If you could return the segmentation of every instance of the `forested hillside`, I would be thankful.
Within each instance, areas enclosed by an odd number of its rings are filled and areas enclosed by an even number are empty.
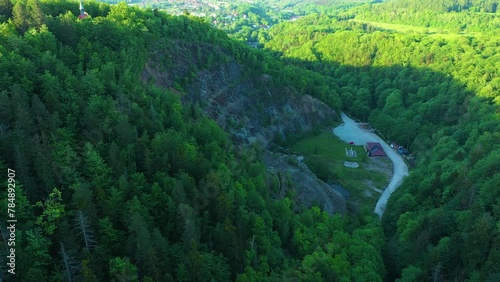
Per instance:
[[[311,15],[292,23],[282,23],[269,31],[269,41],[265,43],[266,48],[279,52],[284,59],[332,77],[338,84],[345,111],[371,123],[389,139],[408,146],[417,156],[417,165],[402,186],[391,197],[382,221],[385,234],[389,241],[385,255],[389,281],[401,277],[401,281],[498,281],[500,277],[499,265],[500,261],[500,173],[500,119],[499,115],[500,97],[500,30],[493,19],[483,13],[476,16],[484,22],[478,24],[475,29],[493,33],[459,34],[419,33],[410,31],[384,30],[376,25],[348,20],[359,15],[365,16],[375,11],[370,19],[383,21],[394,9],[395,22],[414,23],[410,18],[396,14],[408,10],[408,15],[416,18],[416,26],[426,18],[420,11],[427,11],[449,17],[454,15],[472,17],[470,13],[442,13],[443,9],[434,9],[430,2],[448,7],[452,1],[392,1],[356,9],[345,14]],[[460,7],[471,10],[488,1],[477,1]],[[412,13],[406,4],[419,10]],[[417,5],[427,5],[425,10],[420,10]],[[436,27],[447,28],[437,22]]]
[[[386,3],[378,4],[371,4],[352,11],[356,15],[356,19],[394,23],[406,24],[415,26],[430,27],[436,27],[450,30],[454,32],[492,32],[497,33],[500,26],[500,12],[498,0],[461,0],[457,1],[445,0],[424,0],[420,1],[404,0],[393,0]]]
[[[85,1],[86,18],[78,19],[78,2],[47,0],[0,0],[0,184],[8,188],[7,169],[15,171],[15,252],[15,274],[8,273],[9,231],[6,224],[9,190],[0,190],[1,280],[12,281],[456,281],[500,281],[500,245],[500,40],[498,22],[498,1],[392,1],[356,7],[310,15],[293,22],[281,23],[259,36],[266,50],[251,49],[195,16],[170,16],[160,11]],[[271,175],[261,159],[272,154],[261,142],[249,142],[247,131],[278,132],[297,137],[299,132],[285,130],[287,122],[301,120],[293,106],[311,100],[331,113],[342,110],[375,126],[386,138],[408,147],[417,158],[410,175],[391,197],[382,220],[363,209],[356,214],[329,214],[319,207],[300,206],[293,188],[283,198],[278,196],[282,178],[288,183],[293,177]],[[302,114],[321,127],[321,120],[311,111]],[[402,24],[430,30],[415,31]],[[227,114],[238,103],[237,113]]]
[[[7,187],[7,169],[15,170],[16,254],[15,275],[8,272],[6,225],[8,198],[7,188],[0,193],[3,245],[1,252],[1,280],[13,281],[183,281],[350,280],[381,281],[386,273],[381,253],[385,241],[377,219],[371,215],[344,217],[328,214],[316,207],[300,212],[291,193],[281,200],[275,199],[275,185],[260,160],[261,148],[237,144],[212,120],[203,115],[199,105],[181,103],[196,76],[234,60],[243,67],[242,77],[255,83],[255,101],[259,101],[261,93],[279,95],[314,95],[334,108],[342,107],[337,95],[330,87],[331,80],[293,66],[286,66],[265,53],[231,40],[223,33],[192,17],[173,17],[158,11],[86,2],[87,19],[78,19],[78,3],[70,1],[0,1],[0,166],[2,187]],[[144,82],[143,71],[151,60],[169,76],[173,85],[165,85],[151,77]],[[184,66],[173,65],[179,58],[170,58],[168,54],[185,54],[183,60],[193,64]],[[258,83],[263,75],[272,79],[261,90]],[[208,55],[205,50],[220,50]]]

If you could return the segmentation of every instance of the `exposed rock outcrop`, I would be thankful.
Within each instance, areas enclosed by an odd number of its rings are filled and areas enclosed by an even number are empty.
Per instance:
[[[336,116],[334,111],[322,102],[308,95],[297,95],[292,88],[284,89],[280,91],[272,90],[249,79],[244,79],[241,75],[241,66],[233,61],[210,71],[206,70],[199,72],[194,82],[189,89],[187,95],[183,100],[201,104],[208,114],[224,127],[241,143],[251,143],[259,141],[266,147],[272,142],[277,135],[283,137],[287,134],[297,133],[310,131],[314,126],[334,120]],[[273,79],[268,75],[264,74],[258,81]]]

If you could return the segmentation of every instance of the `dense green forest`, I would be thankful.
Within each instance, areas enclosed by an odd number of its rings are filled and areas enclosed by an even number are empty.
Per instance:
[[[245,66],[245,76],[256,79],[265,73],[274,77],[270,87],[276,89],[293,88],[296,93],[312,93],[340,109],[341,103],[320,79],[321,75],[279,62],[264,53],[229,39],[225,34],[192,17],[173,17],[161,12],[131,8],[123,4],[112,6],[90,2],[85,7],[90,16],[82,20],[76,18],[78,5],[74,2],[28,1],[1,1],[2,21],[0,28],[0,129],[0,170],[2,174],[2,186],[7,187],[7,168],[15,170],[16,250],[15,276],[7,272],[6,257],[8,250],[2,247],[2,281],[192,281],[341,280],[363,279],[367,281],[381,281],[385,274],[381,252],[384,240],[378,221],[374,216],[345,217],[328,215],[316,207],[298,213],[292,196],[276,201],[256,148],[237,149],[226,133],[212,121],[202,115],[197,105],[181,105],[181,99],[194,74],[231,59]],[[168,70],[171,63],[166,58],[150,57],[158,51],[184,47],[183,43],[218,46],[219,53],[207,54],[199,50],[186,74],[175,77],[174,89],[161,89],[154,82],[140,80],[146,60],[153,59]],[[8,207],[7,190],[2,188],[1,206]],[[6,225],[2,221],[1,228],[5,241]],[[2,218],[7,218],[6,209],[1,208]]]
[[[500,119],[500,38],[498,30],[495,1],[395,1],[309,15],[296,21],[278,24],[260,37],[267,50],[251,49],[195,16],[172,16],[157,10],[86,2],[87,19],[78,19],[78,2],[46,0],[0,0],[0,179],[2,187],[8,187],[7,169],[15,170],[16,256],[15,276],[8,272],[7,188],[0,192],[0,229],[5,247],[0,248],[1,280],[12,281],[395,281],[500,281]],[[370,122],[388,138],[409,147],[418,158],[412,173],[391,198],[381,222],[374,214],[364,212],[348,215],[328,214],[317,207],[299,208],[292,192],[283,199],[275,199],[273,182],[260,158],[263,149],[258,146],[242,146],[205,114],[200,105],[181,102],[197,74],[211,70],[232,60],[243,66],[243,77],[256,85],[255,103],[272,90],[273,95],[313,95],[333,108]],[[389,31],[362,20],[450,29],[448,23],[424,19],[433,14],[475,20],[476,24],[450,34]],[[155,81],[142,79],[143,68],[153,60],[166,72],[172,72],[173,87],[161,88]],[[185,53],[191,63],[182,73],[173,72],[175,58],[157,55]],[[412,2],[416,10],[388,19],[384,12]],[[267,85],[260,83],[263,74],[273,78]],[[185,46],[198,46],[194,51]]]
[[[270,40],[264,44],[287,61],[312,69],[335,79],[343,102],[344,110],[361,119],[369,121],[388,138],[411,148],[417,154],[417,166],[403,185],[390,199],[382,223],[388,242],[385,258],[389,281],[401,276],[402,281],[417,281],[429,279],[436,281],[498,281],[500,277],[500,223],[500,165],[500,127],[499,116],[500,94],[500,45],[499,28],[495,25],[494,33],[480,33],[472,35],[427,34],[384,30],[375,25],[349,20],[357,16],[357,8],[347,13],[310,15],[295,22],[278,25],[269,31]],[[381,11],[387,11],[411,1],[395,1],[377,5]],[[411,5],[422,5],[429,11],[440,12],[432,5],[439,5],[439,1],[417,1]],[[482,13],[476,16],[484,21],[477,26],[494,26]],[[384,14],[375,14],[373,20],[384,20]],[[358,10],[366,15],[370,10]],[[410,14],[421,19],[422,15]]]

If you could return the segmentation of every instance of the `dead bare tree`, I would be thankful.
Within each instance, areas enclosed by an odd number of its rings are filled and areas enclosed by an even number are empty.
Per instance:
[[[60,254],[63,260],[64,266],[64,275],[66,279],[64,280],[71,282],[73,281],[73,278],[75,274],[79,271],[79,265],[78,263],[73,256],[74,251],[68,251],[64,248],[64,244],[60,241]]]
[[[96,242],[94,238],[93,233],[90,227],[89,219],[88,218],[82,211],[78,211],[77,213],[76,220],[76,225],[80,232],[79,233],[83,238],[83,239],[87,253],[90,253],[91,248],[94,246]]]
[[[440,262],[435,266],[433,267],[432,276],[432,281],[435,282],[443,281],[443,277],[442,270],[443,268],[441,262]]]

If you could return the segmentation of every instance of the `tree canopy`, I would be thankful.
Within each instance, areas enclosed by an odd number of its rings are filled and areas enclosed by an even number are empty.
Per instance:
[[[173,16],[157,10],[92,2],[84,4],[89,17],[78,20],[78,5],[72,1],[32,0],[0,1],[0,171],[15,170],[17,217],[15,278],[2,268],[2,277],[15,281],[70,280],[99,281],[322,281],[382,281],[449,280],[498,281],[498,269],[500,241],[500,182],[499,61],[500,39],[498,35],[497,1],[397,1],[311,14],[296,21],[279,24],[259,36],[266,50],[251,49],[193,15]],[[255,103],[262,103],[267,94],[258,82],[266,75],[273,78],[266,86],[285,98],[288,92],[316,97],[336,110],[343,110],[374,125],[383,135],[409,148],[416,156],[412,173],[390,199],[381,224],[375,215],[364,211],[350,215],[329,215],[318,207],[300,209],[293,192],[277,200],[274,184],[259,156],[262,149],[255,145],[240,149],[228,133],[201,112],[198,105],[181,102],[196,75],[232,60],[243,66],[243,78],[255,81]],[[379,23],[405,24],[446,29],[453,25],[452,17],[468,25],[452,33],[394,30]],[[155,80],[144,80],[143,71],[151,60],[172,76],[172,87],[159,87]],[[173,53],[188,57],[189,65],[176,68]],[[2,207],[7,206],[7,189],[0,191]],[[400,15],[399,5],[409,5],[411,13]],[[6,248],[0,248],[1,260],[6,266]],[[6,219],[6,208],[0,214]]]

